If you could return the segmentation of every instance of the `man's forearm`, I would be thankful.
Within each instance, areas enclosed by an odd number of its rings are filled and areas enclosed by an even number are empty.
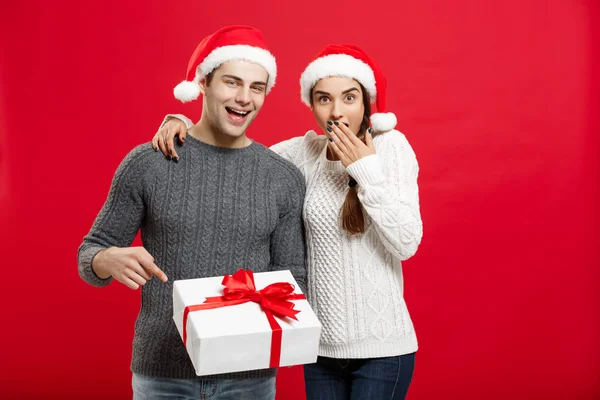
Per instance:
[[[103,253],[107,250],[105,249],[97,253],[95,257],[92,260],[92,264],[91,266],[92,270],[97,277],[104,280],[110,278],[111,274],[104,268],[103,267],[104,263],[102,261]]]

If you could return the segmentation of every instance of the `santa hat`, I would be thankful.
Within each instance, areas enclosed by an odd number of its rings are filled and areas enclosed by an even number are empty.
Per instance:
[[[174,96],[182,102],[188,102],[197,99],[200,93],[199,81],[225,62],[233,60],[243,60],[255,63],[263,67],[268,72],[268,79],[266,89],[267,94],[275,83],[277,70],[275,57],[268,51],[261,32],[251,26],[227,26],[204,38],[197,47],[190,59],[187,69],[186,80],[178,84],[174,89]]]
[[[374,131],[383,132],[393,129],[398,121],[393,113],[385,113],[386,91],[386,81],[382,72],[375,62],[359,47],[352,45],[327,45],[306,68],[300,77],[301,95],[302,100],[309,108],[312,89],[319,80],[327,77],[338,76],[351,78],[357,80],[366,89],[372,103],[376,104],[377,112],[371,115],[370,120]]]

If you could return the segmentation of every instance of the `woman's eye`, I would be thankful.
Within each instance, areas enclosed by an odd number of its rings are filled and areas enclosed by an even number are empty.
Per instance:
[[[355,98],[355,96],[353,95],[348,95],[346,98],[347,101],[353,101]]]
[[[320,102],[325,102],[329,100],[327,96],[321,96],[319,99]]]

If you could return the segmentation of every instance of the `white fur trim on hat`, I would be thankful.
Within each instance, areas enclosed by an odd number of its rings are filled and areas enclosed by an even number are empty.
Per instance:
[[[268,94],[270,90],[275,84],[277,72],[276,61],[273,55],[266,50],[260,48],[247,45],[232,45],[217,48],[210,53],[196,69],[196,74],[193,81],[183,81],[174,88],[174,96],[181,101],[184,102],[195,100],[199,97],[200,91],[199,82],[203,78],[224,63],[233,60],[243,60],[255,63],[263,67],[268,73],[266,92]]]
[[[387,113],[375,113],[370,116],[370,119],[372,127],[376,132],[385,132],[394,129],[397,123],[397,119],[394,113],[389,112]]]
[[[199,97],[200,91],[200,87],[198,82],[183,81],[175,87],[173,91],[175,98],[176,98],[183,102],[187,102],[195,100]]]
[[[311,91],[318,81],[326,77],[339,76],[351,78],[355,79],[363,85],[368,92],[371,103],[375,102],[377,93],[376,87],[376,83],[373,71],[369,65],[360,60],[346,54],[331,54],[314,60],[303,72],[300,79],[301,91],[301,98],[304,103],[310,107],[310,103]]]
[[[196,74],[196,78],[198,81],[227,61],[236,60],[243,60],[255,63],[263,67],[268,72],[268,78],[266,92],[268,93],[275,84],[277,72],[276,61],[273,55],[268,51],[264,49],[247,45],[233,45],[216,48],[199,64]]]

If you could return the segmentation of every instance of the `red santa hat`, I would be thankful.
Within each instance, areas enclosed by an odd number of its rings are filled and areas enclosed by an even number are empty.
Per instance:
[[[352,45],[327,45],[306,68],[300,77],[301,95],[302,100],[309,108],[312,89],[319,80],[327,77],[338,76],[351,78],[360,82],[367,92],[372,103],[376,104],[377,112],[370,116],[371,125],[375,131],[382,132],[393,129],[398,121],[393,113],[385,113],[386,99],[386,80],[382,72],[375,62],[359,47]]]
[[[275,83],[277,70],[275,58],[268,50],[261,32],[253,27],[236,25],[225,27],[206,37],[201,41],[190,58],[187,70],[186,79],[177,85],[174,89],[174,96],[182,102],[187,102],[198,99],[200,92],[199,81],[225,62],[233,60],[243,60],[255,63],[263,67],[268,72],[268,79],[266,89],[267,94]]]

